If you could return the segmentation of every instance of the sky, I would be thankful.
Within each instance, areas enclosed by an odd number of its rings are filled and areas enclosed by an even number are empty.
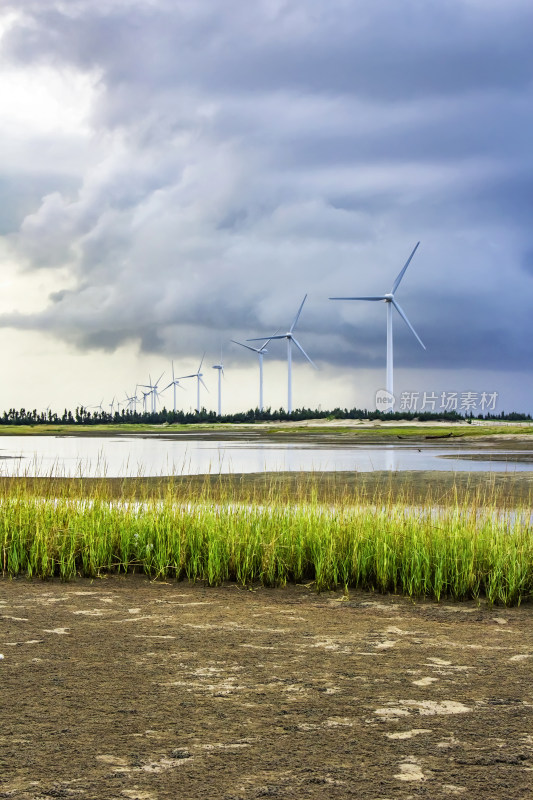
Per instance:
[[[160,387],[171,380],[171,360],[177,376],[196,371],[205,350],[203,405],[215,409],[217,372],[210,367],[224,359],[223,412],[252,407],[259,401],[257,356],[230,342],[287,330],[307,293],[295,335],[318,369],[294,354],[293,399],[295,407],[374,407],[376,391],[385,387],[386,313],[382,303],[331,302],[329,296],[381,295],[389,290],[417,242],[421,242],[396,295],[427,350],[422,349],[398,314],[394,322],[396,407],[439,410],[455,394],[459,406],[493,402],[493,411],[533,411],[531,311],[533,295],[533,48],[533,7],[528,0],[327,0],[57,0],[2,0],[0,22],[0,408],[70,408],[108,403],[165,372]],[[265,405],[287,406],[286,343],[272,341],[265,359]],[[178,392],[178,407],[188,410],[197,403],[193,380]]]

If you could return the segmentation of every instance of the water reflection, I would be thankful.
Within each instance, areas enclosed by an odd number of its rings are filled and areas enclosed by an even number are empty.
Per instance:
[[[504,471],[530,471],[533,464],[513,461],[513,457],[524,456],[524,450],[506,453],[507,460],[501,461],[502,453],[483,448],[445,447],[423,443],[414,445],[403,443],[366,445],[346,444],[322,446],[313,441],[273,442],[255,438],[226,441],[194,439],[189,436],[180,438],[131,436],[111,437],[64,437],[40,436],[36,437],[12,436],[0,438],[0,475],[44,475],[52,473],[67,476],[106,476],[111,477],[194,474],[245,473],[272,471],[355,471],[370,472],[375,470]],[[468,460],[479,453],[483,460]],[[499,460],[490,460],[497,454]]]

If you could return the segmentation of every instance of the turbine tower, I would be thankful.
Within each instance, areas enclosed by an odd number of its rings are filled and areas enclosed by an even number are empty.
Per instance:
[[[142,398],[143,408],[143,412],[144,414],[148,413],[147,410],[147,399],[151,394],[151,390],[150,390],[146,392],[142,392],[143,397]]]
[[[266,346],[271,340],[269,337],[260,348],[256,348],[232,339],[232,342],[253,352],[257,353],[259,361],[259,411],[263,412],[263,356],[268,352]]]
[[[212,366],[212,368],[218,371],[218,417],[221,417],[221,380],[224,375],[224,369],[222,361],[222,351],[221,356],[220,363]]]
[[[162,390],[163,392],[172,386],[173,388],[173,410],[176,414],[176,385],[183,390],[184,389],[179,382],[179,379],[175,378],[174,368],[174,364],[172,360],[172,381]]]
[[[306,293],[302,302],[291,326],[285,334],[275,334],[269,337],[268,341],[276,339],[287,339],[287,355],[288,377],[288,413],[292,413],[292,343],[294,343],[304,356],[315,369],[317,368],[313,361],[312,361],[294,336],[293,333],[299,319],[302,309],[307,297]],[[249,339],[246,341],[262,341],[265,337]]]
[[[185,376],[181,376],[176,380],[183,380],[191,378],[197,378],[197,413],[200,414],[201,407],[200,406],[200,385],[201,383],[208,392],[208,390],[203,380],[203,375],[201,372],[203,361],[205,357],[205,352],[204,352],[197,372]]]
[[[386,368],[386,389],[390,396],[390,412],[394,409],[393,357],[393,323],[392,308],[394,307],[407,325],[424,350],[427,349],[409,321],[407,317],[395,298],[395,294],[412,259],[420,243],[419,241],[414,248],[410,256],[395,280],[389,293],[381,296],[349,297],[331,297],[330,300],[348,300],[381,301],[385,302],[387,307],[387,345]]]

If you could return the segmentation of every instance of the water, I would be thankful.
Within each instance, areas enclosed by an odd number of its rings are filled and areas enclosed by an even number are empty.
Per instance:
[[[84,437],[80,436],[12,436],[0,437],[0,475],[49,475],[96,477],[152,476],[189,474],[252,473],[271,471],[346,471],[371,472],[376,470],[503,471],[509,472],[533,470],[533,464],[512,459],[524,456],[524,450],[477,448],[464,445],[443,447],[433,443],[383,443],[372,445],[346,443],[321,445],[315,441],[266,441],[260,437],[220,441],[213,439],[197,439],[192,434],[174,438],[163,436]],[[469,456],[481,454],[484,460],[469,460]],[[497,455],[499,460],[490,460]]]

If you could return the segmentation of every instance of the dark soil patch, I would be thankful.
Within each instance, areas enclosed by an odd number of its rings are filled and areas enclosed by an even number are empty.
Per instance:
[[[241,800],[256,798],[354,798],[373,800],[452,797],[526,800],[533,792],[533,635],[531,606],[501,610],[469,603],[441,605],[359,593],[344,597],[339,593],[316,594],[303,587],[248,590],[229,585],[217,589],[173,583],[152,583],[139,576],[62,584],[57,582],[0,581],[1,720],[0,797],[37,800],[53,797],[158,800],[169,798]]]

